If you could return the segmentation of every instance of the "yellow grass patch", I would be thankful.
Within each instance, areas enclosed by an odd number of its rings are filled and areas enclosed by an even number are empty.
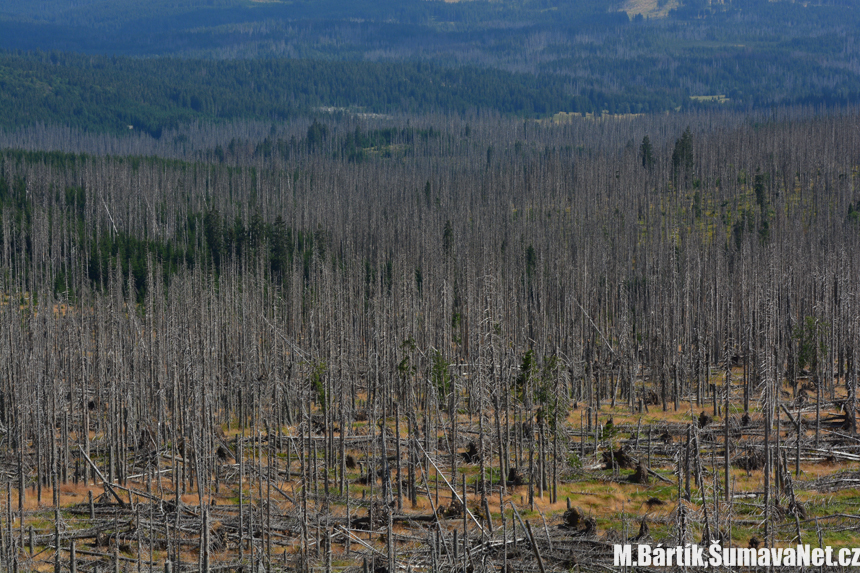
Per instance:
[[[558,124],[571,123],[577,119],[585,119],[589,120],[604,119],[613,119],[617,120],[644,116],[644,114],[635,114],[631,113],[625,114],[611,114],[606,109],[599,117],[589,111],[584,114],[577,112],[558,112],[548,119],[542,120],[537,120],[541,123],[551,123]]]
[[[637,15],[641,15],[648,18],[662,18],[668,16],[669,11],[677,8],[681,5],[678,0],[626,0],[620,11],[626,12],[630,17]]]
[[[70,483],[60,487],[60,506],[65,507],[85,502],[88,498],[87,491],[92,490],[94,500],[104,493],[104,489],[99,486],[87,486],[81,483],[77,485]],[[41,505],[39,504],[36,490],[33,488],[25,488],[24,507],[24,511],[33,511],[53,507],[53,489],[49,487],[42,487]],[[18,490],[13,488],[11,495],[13,511],[19,510],[18,501]]]
[[[690,96],[690,99],[695,101],[708,102],[725,103],[731,100],[721,93],[716,95],[708,95]]]

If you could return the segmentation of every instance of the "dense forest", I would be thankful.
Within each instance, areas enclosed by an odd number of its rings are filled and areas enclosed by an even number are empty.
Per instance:
[[[507,115],[546,116],[558,110],[592,111],[593,107],[588,99],[572,95],[558,76],[538,76],[472,67],[453,69],[424,63],[324,62],[308,60],[251,60],[219,62],[172,60],[139,60],[54,54],[17,56],[0,54],[0,104],[4,109],[0,126],[8,130],[37,123],[68,125],[80,129],[118,133],[137,129],[158,137],[163,130],[196,121],[223,121],[241,119],[281,121],[312,112],[428,113],[444,111],[460,114],[479,109]],[[655,103],[655,111],[665,106]]]
[[[818,474],[819,462],[856,472],[855,407],[860,330],[857,283],[860,247],[860,115],[854,108],[820,114],[800,108],[749,114],[722,112],[617,118],[572,117],[568,122],[455,116],[301,118],[276,126],[236,123],[206,130],[190,127],[167,136],[98,140],[122,153],[106,153],[86,134],[45,127],[5,139],[0,156],[0,205],[2,269],[0,418],[6,499],[0,521],[4,569],[122,567],[179,571],[332,569],[418,567],[430,570],[601,567],[612,566],[612,543],[634,538],[682,544],[715,538],[745,546],[751,535],[767,546],[815,539],[848,545],[858,536],[854,523],[835,514],[855,511],[851,474]],[[581,491],[602,483],[626,497],[585,507],[591,494]],[[675,507],[655,515],[644,502]],[[823,503],[816,491],[838,491]]]
[[[548,117],[558,113],[632,114],[721,107],[742,111],[776,105],[844,106],[860,100],[860,13],[851,2],[800,3],[788,1],[715,2],[660,0],[550,2],[525,0],[446,2],[418,0],[387,2],[209,0],[92,2],[39,1],[6,3],[0,12],[0,88],[3,129],[42,122],[99,130],[135,125],[154,133],[177,122],[229,118],[282,119],[294,112],[333,107],[373,113],[460,113],[474,109],[530,117]]]

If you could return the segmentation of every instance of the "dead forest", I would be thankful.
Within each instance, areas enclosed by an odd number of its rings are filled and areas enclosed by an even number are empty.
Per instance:
[[[718,538],[724,546],[860,545],[860,444],[855,417],[860,335],[860,111],[852,109],[824,111],[799,108],[742,114],[713,111],[690,115],[571,117],[562,122],[507,119],[493,115],[397,117],[326,114],[285,124],[246,123],[187,126],[158,138],[99,136],[43,126],[0,135],[0,567],[4,571],[109,572],[332,572],[613,571],[613,543],[705,543]]]

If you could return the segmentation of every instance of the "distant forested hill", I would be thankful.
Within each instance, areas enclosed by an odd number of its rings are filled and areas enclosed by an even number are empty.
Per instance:
[[[0,6],[0,81],[0,99],[6,111],[0,123],[6,129],[37,122],[60,123],[88,129],[117,131],[131,124],[156,135],[163,127],[198,119],[260,118],[276,119],[324,106],[382,113],[484,110],[521,116],[548,116],[559,112],[627,114],[713,107],[744,109],[797,104],[839,106],[860,101],[860,11],[850,2],[807,4],[758,0],[712,4],[696,0],[657,2],[660,11],[641,11],[649,3],[541,0],[446,2],[421,0],[256,2],[249,0],[80,1],[24,0]]]
[[[487,110],[507,115],[540,116],[564,110],[590,111],[591,102],[575,96],[564,78],[468,67],[452,68],[423,63],[332,62],[301,60],[256,60],[222,61],[114,58],[45,53],[33,55],[0,54],[0,126],[9,129],[34,123],[63,124],[86,130],[117,132],[131,128],[158,135],[162,129],[195,120],[265,119],[280,120],[321,108],[380,113],[435,112],[464,113],[470,110]],[[660,109],[665,102],[655,102],[655,109]]]

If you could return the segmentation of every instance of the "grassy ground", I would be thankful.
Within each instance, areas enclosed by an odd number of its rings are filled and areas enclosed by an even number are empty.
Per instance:
[[[676,411],[671,403],[665,412],[660,405],[651,405],[648,412],[631,412],[629,407],[602,405],[596,417],[602,426],[611,418],[615,427],[594,444],[594,432],[586,433],[585,456],[581,456],[580,410],[571,411],[563,431],[569,438],[564,441],[558,467],[557,499],[535,488],[534,503],[529,503],[529,485],[507,487],[500,499],[498,457],[486,460],[488,480],[496,484],[488,497],[490,519],[499,537],[503,513],[508,529],[515,520],[515,512],[555,539],[573,535],[562,527],[569,503],[597,526],[592,538],[612,544],[637,535],[642,520],[648,523],[650,543],[677,543],[680,508],[686,513],[687,541],[703,542],[705,517],[704,496],[713,537],[718,529],[723,539],[745,547],[753,537],[765,539],[764,470],[731,466],[729,497],[724,490],[722,417],[717,416],[700,434],[701,486],[691,479],[690,497],[686,499],[683,458],[687,427],[697,426],[700,412],[714,413],[711,403],[696,406],[685,400]],[[794,474],[794,428],[783,419],[780,436],[793,475],[781,488],[771,479],[771,534],[776,545],[787,546],[800,542],[845,547],[860,546],[860,521],[850,518],[860,510],[860,491],[856,487],[824,488],[816,480],[848,472],[860,472],[860,462],[814,453],[814,408],[799,413],[807,426],[799,476]],[[25,533],[32,526],[38,539],[33,557],[19,547],[24,570],[53,571],[53,555],[48,536],[54,531],[53,491],[45,486],[40,505],[33,490],[28,488],[23,510]],[[405,496],[397,516],[430,516],[435,508],[451,506],[453,495],[435,467],[418,469],[419,496],[414,507]],[[204,502],[213,507],[212,531],[226,531],[240,499],[235,460],[228,459],[217,493],[210,481]],[[101,484],[64,483],[59,490],[66,531],[94,526],[85,510],[90,491],[97,500],[106,493]],[[744,430],[739,423],[743,408],[736,386],[730,406],[731,456],[736,459],[762,443],[763,422],[757,403],[751,403],[751,425]],[[651,434],[651,468],[665,478],[644,484],[629,482],[633,468],[604,469],[601,454],[622,447],[643,463],[648,457],[649,429]],[[254,477],[240,484],[245,502],[259,507],[270,494],[279,524],[288,516],[300,515],[298,507]],[[346,524],[347,499],[338,492],[334,471],[330,471],[330,498],[309,498],[308,515],[324,514]],[[297,455],[281,453],[276,457],[280,473],[273,485],[295,501],[302,497]],[[381,493],[381,480],[372,485],[360,483],[361,469],[348,470],[351,517],[367,516],[367,500]],[[426,548],[427,530],[405,521],[396,521],[393,530],[398,551],[406,555]],[[467,507],[485,525],[484,509],[474,487],[480,482],[480,464],[458,460],[457,490],[464,475],[468,484]],[[118,544],[125,558],[160,563],[167,557],[163,546],[137,545],[135,533]],[[276,563],[293,564],[301,545],[295,531],[277,529],[273,557]],[[334,569],[360,564],[357,541],[352,542],[353,553],[347,554],[341,537],[333,542],[331,557]],[[125,485],[139,491],[165,492],[165,500],[174,499],[172,478],[168,475],[147,485],[140,477]],[[236,545],[228,543],[214,548],[212,564],[235,562],[238,553]],[[384,534],[355,531],[355,536],[384,555],[387,541]],[[121,497],[139,508],[143,517],[158,509],[141,496],[125,493]],[[21,530],[16,490],[10,491],[13,537],[19,538]],[[430,454],[450,484],[450,458],[443,451]],[[79,548],[108,556],[117,543],[108,539],[106,545],[80,543]],[[201,503],[194,486],[180,498],[193,512]],[[194,563],[199,558],[193,541],[183,547],[184,561]],[[444,531],[462,528],[462,516],[440,520]],[[346,452],[357,461],[369,461],[369,452],[356,448]],[[803,512],[796,518],[789,510],[792,489]],[[353,426],[351,435],[367,435],[366,421]],[[255,454],[268,466],[266,444]],[[236,428],[223,428],[228,442],[236,435]],[[324,560],[324,554],[311,547],[311,559]],[[82,561],[105,561],[104,557],[80,555]],[[255,453],[249,445],[243,453],[248,461]],[[295,436],[298,429],[284,427],[282,433]],[[470,426],[466,414],[460,414],[460,425]],[[668,429],[672,435],[668,443],[659,436]],[[307,491],[322,493],[321,481]],[[834,434],[826,429],[821,438],[829,441]],[[679,499],[678,458],[682,473]],[[476,533],[477,525],[470,520],[469,529]],[[406,437],[406,425],[400,425],[401,436]],[[393,434],[394,419],[386,421]],[[110,525],[102,516],[94,521]],[[832,406],[824,415],[835,414]]]

